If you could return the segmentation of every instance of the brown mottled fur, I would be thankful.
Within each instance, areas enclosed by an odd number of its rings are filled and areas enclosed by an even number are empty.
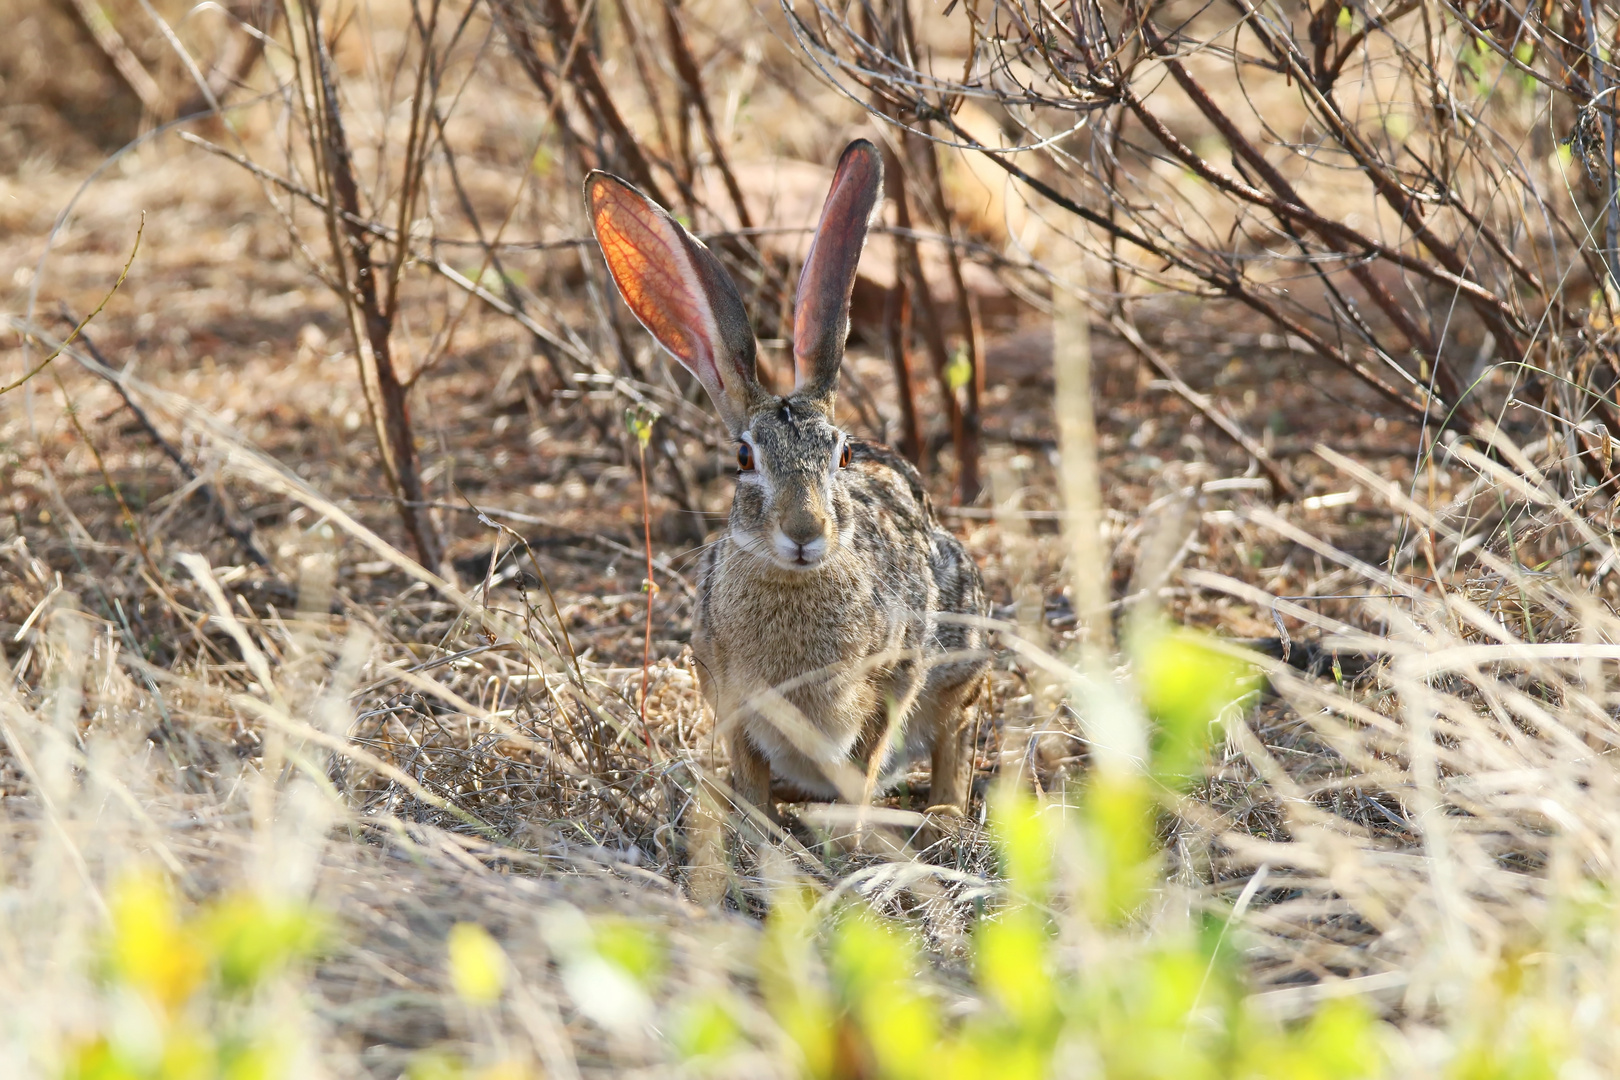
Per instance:
[[[867,227],[882,189],[881,157],[870,143],[857,139],[843,154],[799,283],[793,336],[797,387],[788,398],[767,393],[755,377],[756,346],[738,292],[715,257],[663,210],[622,180],[595,172],[585,181],[586,206],[606,261],[625,301],[665,348],[701,380],[739,447],[740,472],[727,535],[710,549],[703,564],[693,642],[704,690],[731,745],[734,789],[768,812],[773,773],[809,795],[864,799],[918,755],[932,754],[934,805],[964,810],[971,763],[971,730],[965,721],[987,666],[979,628],[951,616],[981,616],[985,608],[979,571],[958,541],[939,526],[916,469],[885,446],[851,438],[833,424],[834,399],[848,328],[849,298]]]
[[[830,550],[812,570],[788,569],[757,553],[759,531],[777,508],[740,489],[728,535],[710,548],[699,584],[700,603],[693,640],[706,696],[728,731],[739,794],[766,807],[770,771],[811,795],[851,797],[848,779],[840,786],[838,765],[848,763],[864,774],[893,714],[896,723],[877,771],[884,781],[913,758],[931,752],[935,769],[931,803],[960,809],[966,804],[970,729],[964,719],[987,667],[979,628],[940,619],[941,614],[979,616],[985,611],[980,572],[957,540],[938,525],[914,467],[883,445],[853,440],[853,463],[830,477]],[[807,429],[833,430],[825,416],[811,404],[786,399],[796,419],[797,444],[817,449],[823,440]],[[756,413],[754,439],[782,424],[779,410]],[[777,503],[787,501],[778,480]]]

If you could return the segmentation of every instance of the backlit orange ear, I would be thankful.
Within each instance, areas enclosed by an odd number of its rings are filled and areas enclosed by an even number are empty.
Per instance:
[[[715,368],[716,329],[700,297],[690,258],[681,248],[680,238],[651,212],[637,191],[609,180],[588,186],[593,228],[608,267],[623,298],[642,323],[673,355],[704,376]],[[712,374],[723,386],[724,378],[716,369]]]
[[[610,273],[627,306],[661,345],[697,376],[734,432],[745,426],[749,404],[761,393],[756,380],[754,338],[735,286],[713,255],[670,215],[624,181],[601,172],[591,172],[584,185],[588,216]]]

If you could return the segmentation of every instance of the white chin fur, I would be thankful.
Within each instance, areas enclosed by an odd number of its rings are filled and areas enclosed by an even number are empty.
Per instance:
[[[773,531],[771,542],[773,561],[783,568],[793,570],[805,570],[813,568],[821,562],[826,555],[827,545],[825,538],[819,537],[802,546],[791,539],[778,529]]]
[[[773,530],[769,540],[753,532],[733,528],[729,534],[732,542],[739,550],[769,562],[778,568],[793,572],[802,572],[818,568],[827,556],[827,545],[825,539],[819,538],[813,541],[801,552],[798,544],[789,539],[778,530]]]

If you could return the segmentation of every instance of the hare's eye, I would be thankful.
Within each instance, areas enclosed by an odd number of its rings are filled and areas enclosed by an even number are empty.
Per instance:
[[[737,454],[737,464],[740,471],[751,471],[755,468],[753,449],[751,445],[745,442],[739,444]]]
[[[853,460],[853,449],[851,443],[845,442],[841,449],[838,462],[839,468],[846,468],[852,464]]]

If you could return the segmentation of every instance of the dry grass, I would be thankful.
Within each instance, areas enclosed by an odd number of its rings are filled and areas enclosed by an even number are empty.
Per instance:
[[[728,504],[725,450],[698,394],[650,351],[584,247],[576,187],[585,166],[632,167],[584,82],[546,97],[491,12],[522,19],[553,70],[572,39],[525,5],[485,5],[445,8],[433,53],[443,127],[419,149],[421,204],[375,250],[401,256],[394,358],[409,382],[422,482],[446,559],[421,567],[396,515],[347,302],[321,283],[344,259],[310,193],[324,189],[298,68],[281,44],[225,93],[230,117],[187,127],[260,171],[161,131],[92,176],[96,151],[49,133],[75,121],[43,96],[6,116],[5,140],[54,140],[0,177],[0,294],[13,322],[0,380],[32,368],[108,290],[146,213],[142,248],[127,282],[81,342],[0,403],[0,907],[0,1073],[59,1076],[75,1040],[129,1021],[102,969],[108,911],[131,871],[158,868],[191,904],[241,892],[329,911],[338,929],[322,959],[263,988],[250,1012],[286,1048],[288,1075],[399,1076],[426,1048],[545,1075],[800,1075],[789,1023],[766,998],[764,915],[790,884],[809,889],[829,919],[856,897],[915,933],[931,964],[918,978],[956,1019],[988,1009],[971,972],[976,927],[1008,897],[986,824],[986,792],[1002,777],[1039,790],[1061,821],[1091,775],[1102,694],[1078,672],[1077,574],[1096,573],[1120,629],[1151,609],[1269,650],[1269,689],[1247,713],[1228,716],[1207,769],[1188,794],[1158,792],[1164,858],[1130,932],[1168,941],[1196,915],[1229,927],[1257,1008],[1294,1018],[1337,996],[1367,999],[1397,1075],[1450,1075],[1546,1041],[1580,1076],[1612,1073],[1617,867],[1615,548],[1606,436],[1524,424],[1433,439],[1340,368],[1304,365],[1296,343],[1239,310],[1138,288],[1126,324],[1263,447],[1296,494],[1275,498],[1255,463],[1140,359],[1105,307],[1093,331],[1104,566],[1076,566],[1063,536],[1051,362],[1051,223],[968,157],[940,156],[954,214],[912,222],[924,238],[904,326],[931,485],[987,574],[999,628],[969,820],[923,846],[924,774],[885,801],[875,829],[808,808],[789,836],[714,813],[726,766],[685,650],[694,557]],[[869,118],[805,69],[784,13],[709,0],[676,9],[716,131],[713,146],[674,65],[662,6],[603,2],[586,41],[655,178],[744,279],[771,378],[784,378],[780,319],[826,162]],[[422,46],[408,3],[325,12],[363,207],[379,229],[398,220]],[[842,408],[855,431],[901,439],[887,302],[907,287],[906,234],[890,230],[868,254]],[[1083,910],[1096,852],[1063,842],[1050,966],[1081,976],[1129,957]],[[657,585],[647,710],[638,715],[644,606],[638,459],[623,413],[639,403],[659,412],[649,457]],[[505,998],[482,1007],[451,990],[445,937],[458,921],[487,926],[510,960]],[[921,322],[931,307],[946,347],[978,357],[976,397],[940,389]],[[724,1056],[691,1059],[695,1005],[721,1001],[740,1034]],[[939,230],[966,238],[969,319],[958,319]],[[188,91],[146,39],[122,7],[112,12],[173,102]],[[982,428],[982,494],[965,502],[960,425],[965,413]],[[919,29],[941,70],[961,64],[959,27],[932,13]],[[104,77],[125,128],[87,141],[134,137],[163,119]],[[103,70],[89,39],[57,26],[75,80]],[[1201,229],[1231,226],[1205,187],[1189,186]],[[623,950],[644,936],[659,960],[638,979]],[[1148,193],[1175,181],[1158,160],[1135,175]],[[1275,127],[1300,120],[1281,96],[1260,103]],[[1310,198],[1354,202],[1317,176]],[[1171,95],[1165,114],[1187,126],[1189,104]],[[188,49],[218,40],[184,23]]]

